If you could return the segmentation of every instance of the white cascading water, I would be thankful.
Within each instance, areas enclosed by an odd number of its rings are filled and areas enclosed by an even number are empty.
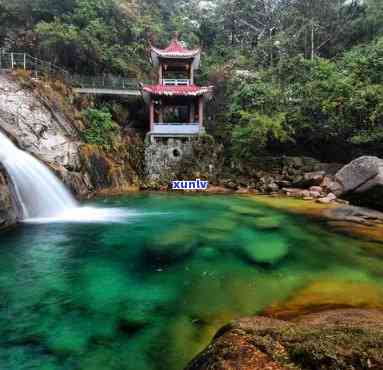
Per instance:
[[[22,219],[26,222],[58,222],[63,221],[84,222],[118,221],[126,216],[124,211],[116,209],[103,209],[88,207],[80,207],[74,198],[61,182],[46,166],[29,154],[17,148],[5,135],[0,132],[0,161],[3,165],[11,179],[15,194],[22,212]]]

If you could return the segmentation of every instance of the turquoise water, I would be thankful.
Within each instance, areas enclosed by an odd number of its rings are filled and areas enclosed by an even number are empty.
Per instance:
[[[274,310],[314,310],[315,306],[344,305],[383,306],[382,246],[331,233],[325,227],[298,216],[289,215],[264,206],[251,198],[228,196],[185,196],[147,194],[117,198],[99,199],[95,206],[127,208],[129,216],[121,223],[65,223],[25,225],[1,234],[0,263],[0,369],[13,370],[19,369],[144,370],[179,370],[208,343],[218,328],[234,318]]]

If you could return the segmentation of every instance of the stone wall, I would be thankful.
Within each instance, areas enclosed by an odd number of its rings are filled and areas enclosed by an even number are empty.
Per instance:
[[[180,163],[183,158],[192,156],[192,145],[189,139],[184,139],[170,138],[162,141],[148,143],[145,149],[145,153],[146,171],[149,181],[160,181],[169,178],[174,178],[179,168]]]
[[[147,181],[146,185],[148,188],[169,187],[172,180],[192,180],[197,178],[215,181],[221,171],[223,160],[222,147],[215,144],[214,139],[207,135],[191,138],[177,138],[161,139],[156,142],[151,142],[146,145],[145,152],[146,177]]]

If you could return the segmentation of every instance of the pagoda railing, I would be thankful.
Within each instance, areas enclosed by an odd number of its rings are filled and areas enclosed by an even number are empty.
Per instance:
[[[162,82],[163,85],[170,86],[186,86],[190,85],[190,80],[188,79],[163,79]]]
[[[189,125],[199,125],[199,122],[155,122],[154,125],[168,125],[172,126]]]
[[[177,135],[183,134],[188,135],[199,134],[204,132],[204,128],[200,126],[199,122],[194,122],[192,123],[154,123],[152,129],[151,134],[173,134]]]

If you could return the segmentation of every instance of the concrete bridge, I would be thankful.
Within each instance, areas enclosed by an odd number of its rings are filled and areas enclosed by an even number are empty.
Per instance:
[[[79,94],[96,95],[112,95],[124,97],[138,97],[142,94],[139,89],[139,84],[137,79],[120,76],[107,75],[95,76],[87,76],[75,75],[70,73],[64,69],[52,63],[38,59],[26,53],[10,52],[5,52],[0,49],[0,70],[25,70],[30,71],[33,78],[38,79],[44,76],[61,79],[71,86],[75,92]]]

